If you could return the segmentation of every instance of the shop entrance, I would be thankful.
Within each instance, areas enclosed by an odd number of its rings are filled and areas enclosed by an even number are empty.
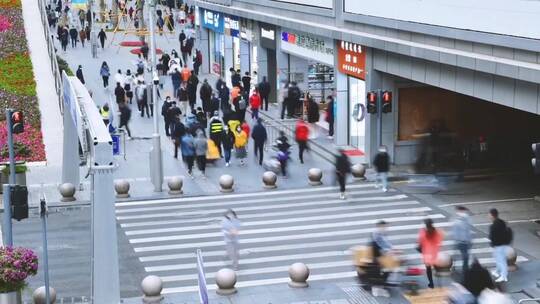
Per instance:
[[[531,151],[531,143],[537,142],[540,137],[540,116],[446,90],[429,86],[399,88],[398,115],[398,142],[416,142],[416,165],[418,170],[451,170],[471,168],[516,167],[530,167]]]

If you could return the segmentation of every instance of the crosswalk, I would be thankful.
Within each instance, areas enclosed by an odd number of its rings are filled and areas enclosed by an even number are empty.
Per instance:
[[[230,263],[226,257],[221,226],[222,215],[229,208],[235,209],[242,223],[240,235],[240,266],[237,271],[238,280],[237,287],[255,286],[288,282],[288,266],[295,262],[305,262],[311,270],[310,280],[332,280],[356,277],[356,273],[352,266],[350,248],[355,245],[366,244],[377,220],[384,220],[389,223],[388,237],[397,249],[401,249],[408,265],[421,265],[421,256],[415,250],[418,230],[423,227],[422,220],[429,216],[442,230],[449,230],[452,221],[444,214],[406,195],[394,190],[384,193],[367,183],[350,185],[348,200],[338,200],[335,187],[326,187],[201,197],[193,197],[116,203],[117,220],[147,273],[160,276],[164,283],[164,293],[197,291],[196,250],[201,248],[205,263],[205,270],[210,289],[217,288],[214,284],[216,272],[223,267],[230,267]],[[489,240],[482,235],[475,234],[471,253],[485,264],[493,264]],[[442,251],[456,255],[450,236],[448,232]],[[517,261],[525,261],[527,257],[519,256]]]

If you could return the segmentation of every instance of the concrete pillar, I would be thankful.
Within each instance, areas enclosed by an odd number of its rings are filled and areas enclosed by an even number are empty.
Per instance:
[[[198,48],[200,49],[203,55],[203,62],[201,68],[201,73],[206,74],[206,73],[210,73],[210,54],[212,54],[211,49],[210,51],[209,36],[208,29],[202,28],[200,30],[200,35]]]
[[[227,85],[231,88],[232,88],[229,69],[234,66],[233,65],[233,50],[232,37],[230,36],[225,35],[224,38],[225,43],[224,52],[224,66],[226,78]]]
[[[366,116],[366,160],[369,164],[377,152],[378,149],[377,144],[377,122],[376,115],[370,114]],[[380,89],[382,86],[382,73],[377,71],[373,67],[373,58],[374,56],[372,48],[366,48],[366,69],[367,73],[366,80],[366,92]],[[395,97],[392,98],[395,100]]]

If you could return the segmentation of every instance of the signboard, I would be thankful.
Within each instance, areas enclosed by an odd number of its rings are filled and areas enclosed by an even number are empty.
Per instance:
[[[540,39],[540,1],[522,0],[433,0],[429,1],[417,0],[384,0],[372,1],[344,0],[344,10],[348,13],[378,17],[409,22],[414,23],[447,27],[457,29],[498,34],[536,39]]]
[[[111,135],[113,146],[113,155],[120,155],[120,135],[118,134],[113,134]]]
[[[204,265],[201,250],[197,248],[197,265],[198,279],[199,295],[200,303],[203,304],[207,304],[209,303],[208,298],[208,293],[204,269]]]
[[[326,38],[290,31],[281,31],[281,49],[285,52],[312,60],[332,66],[334,65],[334,47],[333,40]]]
[[[235,16],[225,15],[224,18],[224,30],[225,34],[226,34],[233,37],[240,37],[240,22],[239,18]]]
[[[333,0],[274,0],[272,1],[279,2],[284,2],[288,3],[304,5],[311,6],[326,8],[332,9],[333,5]]]
[[[71,0],[71,6],[72,8],[83,9],[87,9],[88,0]]]
[[[213,11],[205,9],[201,9],[201,25],[204,27],[212,30],[219,33],[223,33],[224,31],[224,17],[223,13]]]
[[[250,42],[253,40],[253,36],[252,27],[253,26],[252,22],[246,19],[241,19],[240,26],[240,38],[246,40]]]
[[[342,73],[364,80],[365,80],[365,71],[366,59],[365,48],[361,45],[344,41],[337,41],[336,47],[338,51],[338,70]]]
[[[275,26],[267,24],[260,24],[260,43],[262,47],[269,49],[276,49],[276,30]]]

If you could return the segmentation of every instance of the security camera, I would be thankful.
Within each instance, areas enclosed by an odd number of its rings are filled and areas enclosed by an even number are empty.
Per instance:
[[[154,85],[158,85],[159,83],[159,78],[157,73],[155,71],[153,74],[153,81]]]

